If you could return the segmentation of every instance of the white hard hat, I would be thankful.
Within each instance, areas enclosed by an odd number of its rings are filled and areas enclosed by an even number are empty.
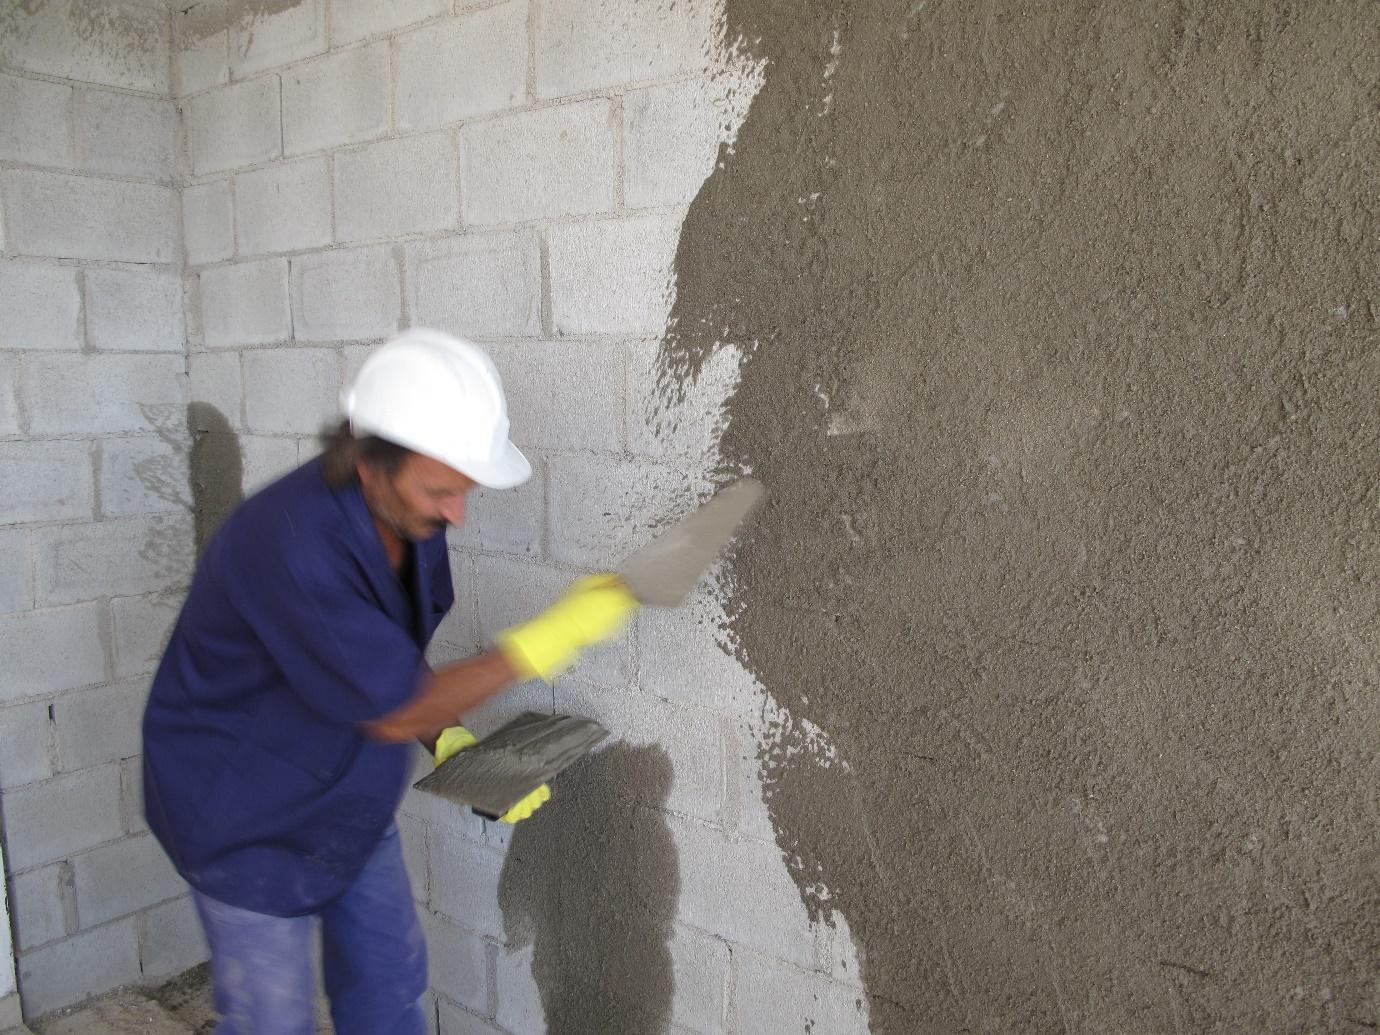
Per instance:
[[[520,485],[531,476],[531,465],[525,456],[509,441],[509,418],[500,378],[492,361],[480,348],[437,331],[413,328],[395,337],[369,356],[341,400],[353,432],[374,435],[444,463],[484,486],[501,489]]]

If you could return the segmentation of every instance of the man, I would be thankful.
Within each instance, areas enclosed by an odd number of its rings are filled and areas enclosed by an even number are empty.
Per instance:
[[[507,489],[530,478],[530,464],[509,440],[506,404],[496,369],[481,349],[435,332],[412,329],[369,357],[345,398],[347,422],[328,439],[326,452],[239,505],[208,544],[153,684],[144,722],[146,814],[150,827],[190,886],[208,939],[220,1035],[283,1035],[312,1032],[313,983],[310,944],[319,917],[326,988],[337,1033],[416,1035],[427,1030],[420,1002],[427,984],[426,957],[393,818],[412,771],[411,738],[431,746],[461,714],[522,678],[552,678],[586,646],[617,632],[636,605],[625,586],[612,575],[583,580],[539,618],[501,634],[496,649],[432,671],[422,653],[454,598],[443,532],[464,519],[466,494],[477,485]]]

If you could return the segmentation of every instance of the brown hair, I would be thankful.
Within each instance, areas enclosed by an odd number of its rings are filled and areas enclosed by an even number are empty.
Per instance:
[[[338,488],[358,481],[357,465],[361,462],[385,474],[392,474],[399,470],[411,451],[402,446],[373,435],[355,436],[347,420],[324,428],[320,436],[323,449],[323,477],[330,486]]]

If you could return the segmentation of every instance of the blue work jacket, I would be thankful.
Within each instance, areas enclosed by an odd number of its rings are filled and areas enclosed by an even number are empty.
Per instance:
[[[239,505],[207,545],[153,684],[143,723],[146,820],[184,878],[200,892],[226,903],[270,915],[293,916],[315,912],[350,886],[388,828],[409,780],[413,746],[375,742],[363,734],[358,724],[384,716],[407,701],[430,672],[422,652],[454,598],[444,534],[415,545],[407,579],[394,575],[358,484],[336,489],[327,486],[317,457]]]

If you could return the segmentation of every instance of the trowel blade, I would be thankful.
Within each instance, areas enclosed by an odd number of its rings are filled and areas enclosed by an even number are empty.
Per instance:
[[[585,755],[608,736],[608,731],[596,721],[569,716],[525,712],[470,748],[462,750],[415,783],[415,788],[473,808],[479,814],[491,819],[504,815],[511,807]]]
[[[727,544],[750,511],[758,504],[765,494],[761,483],[751,478],[740,478],[722,489],[688,516],[627,557],[617,571],[642,604],[667,607],[677,606],[683,602]]]

